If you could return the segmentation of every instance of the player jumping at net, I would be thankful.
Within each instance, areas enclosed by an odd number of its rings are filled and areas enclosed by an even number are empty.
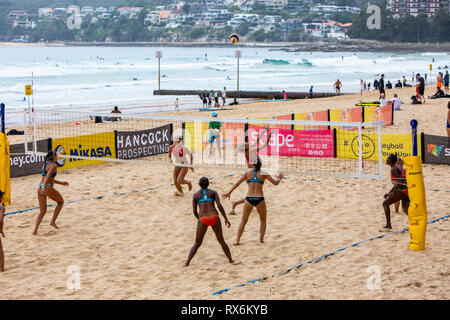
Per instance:
[[[64,200],[61,194],[54,188],[54,184],[59,184],[64,186],[68,186],[70,184],[67,182],[59,181],[55,179],[57,172],[58,167],[56,163],[58,159],[58,154],[52,150],[46,155],[45,159],[45,163],[42,170],[41,174],[42,176],[40,184],[38,186],[38,199],[40,208],[40,212],[36,220],[35,229],[34,227],[33,235],[37,235],[38,229],[41,222],[47,211],[47,197],[49,197],[57,203],[50,225],[56,229],[60,228],[56,225],[56,221],[62,209],[64,204]]]
[[[185,179],[186,176],[189,169],[194,173],[193,162],[193,156],[191,151],[185,146],[182,143],[183,137],[178,135],[179,136],[175,136],[174,143],[169,148],[169,154],[168,152],[170,162],[175,164],[173,174],[173,178],[174,184],[177,190],[174,195],[180,196],[184,194],[182,187],[183,183],[184,184],[188,185],[188,190],[191,191],[192,187],[191,181]],[[173,154],[174,160],[171,159]],[[187,160],[189,156],[190,161]]]
[[[264,243],[264,239],[266,228],[266,222],[267,210],[263,190],[263,186],[266,179],[270,181],[273,185],[278,185],[284,176],[281,172],[275,180],[270,174],[261,171],[262,163],[259,157],[257,157],[256,162],[253,166],[254,168],[246,172],[231,189],[228,193],[224,194],[222,198],[230,198],[231,194],[242,182],[247,181],[248,186],[248,190],[243,209],[242,219],[238,228],[236,240],[233,245],[239,245],[241,237],[253,208],[256,208],[260,218],[260,243]]]
[[[385,212],[386,220],[386,225],[379,231],[382,232],[390,231],[392,230],[390,210],[389,206],[401,200],[403,212],[408,215],[408,210],[410,202],[408,192],[407,184],[406,180],[405,171],[398,163],[398,158],[396,154],[390,154],[385,163],[391,167],[391,180],[394,184],[393,188],[388,193],[384,195],[383,207]]]
[[[254,143],[250,145],[248,142],[248,133],[245,137],[245,142],[243,146],[244,153],[247,165],[248,168],[252,168],[256,161],[259,152],[267,147],[269,142],[271,138],[272,133],[267,124],[264,129],[261,133],[256,139]],[[235,207],[245,202],[245,198],[237,201],[232,202],[232,209],[230,213],[231,215],[235,215]],[[267,138],[265,142],[261,145],[259,144],[263,135],[267,133],[268,132]]]
[[[221,246],[230,263],[233,263],[230,250],[223,237],[222,226],[217,209],[215,207],[215,203],[224,217],[226,226],[229,228],[231,225],[227,217],[224,209],[220,201],[218,193],[214,190],[208,189],[209,181],[207,177],[202,177],[199,182],[201,189],[194,194],[192,203],[194,216],[198,220],[197,225],[196,239],[194,244],[189,253],[187,260],[183,266],[187,267],[201,245],[208,227],[208,226],[212,227],[217,239]]]

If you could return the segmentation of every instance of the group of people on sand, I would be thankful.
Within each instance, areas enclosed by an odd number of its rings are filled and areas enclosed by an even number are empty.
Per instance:
[[[219,100],[221,97],[222,103],[222,107],[225,107],[226,101],[226,87],[224,87],[223,90],[216,90],[218,91],[210,90],[211,91],[204,90],[199,96],[202,101],[203,104],[203,108],[213,108],[212,101],[214,101],[214,108],[220,108],[220,104]]]

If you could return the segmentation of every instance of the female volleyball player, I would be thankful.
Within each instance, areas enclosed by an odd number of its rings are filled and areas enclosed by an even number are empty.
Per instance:
[[[4,205],[2,204],[4,193],[5,192],[0,191],[0,236],[4,238],[5,238],[4,231],[3,232],[4,220],[4,215],[6,210],[5,209]]]
[[[402,157],[397,156],[397,160],[396,165],[400,166],[402,170],[405,170],[404,165],[403,159],[400,158]],[[399,209],[401,201],[400,200],[396,202],[395,203],[395,213],[399,213]],[[395,186],[395,182],[393,181],[392,182]]]
[[[218,212],[214,205],[216,204],[224,218],[226,226],[229,228],[231,225],[227,217],[224,209],[220,202],[219,194],[214,190],[208,189],[209,181],[207,177],[202,177],[199,182],[201,189],[194,194],[192,203],[193,207],[193,213],[197,220],[197,228],[195,244],[194,244],[189,253],[187,260],[183,266],[187,267],[201,245],[208,226],[211,226],[216,235],[216,237],[229,261],[231,263],[233,262],[229,248],[225,241],[223,236],[222,227]],[[198,208],[200,212],[197,212]]]
[[[398,159],[396,154],[390,154],[385,163],[391,167],[391,180],[394,184],[394,187],[388,193],[384,195],[383,207],[385,212],[386,220],[386,225],[379,231],[389,231],[392,229],[390,217],[390,210],[389,206],[397,201],[401,201],[403,210],[405,214],[408,214],[408,209],[410,202],[408,194],[408,190],[406,180],[405,171],[402,167],[397,164]]]
[[[193,156],[191,152],[187,147],[182,144],[182,136],[177,135],[179,136],[175,136],[174,143],[169,148],[169,156],[170,162],[174,162],[175,165],[173,173],[173,178],[174,184],[178,192],[175,193],[175,195],[184,195],[181,184],[187,184],[189,191],[192,189],[192,183],[188,180],[184,180],[189,168],[194,172],[193,163]],[[172,155],[174,156],[174,160],[172,160]],[[190,160],[188,162],[188,155]]]
[[[57,168],[56,161],[58,160],[58,156],[56,152],[52,150],[46,155],[45,159],[45,163],[43,169],[41,173],[42,177],[41,182],[38,186],[38,197],[40,209],[40,212],[36,220],[36,223],[33,235],[37,235],[38,229],[41,222],[47,211],[47,197],[49,197],[57,203],[50,225],[57,229],[56,220],[59,214],[63,207],[64,200],[60,193],[54,188],[54,184],[59,184],[67,187],[70,183],[66,182],[55,180],[57,173]]]
[[[269,129],[268,124],[254,142],[251,146],[248,142],[248,134],[245,135],[245,142],[243,148],[246,161],[248,168],[252,168],[255,163],[258,156],[259,151],[266,148],[271,138],[272,133]],[[235,213],[234,209],[239,205],[244,203],[246,199],[240,199],[240,200],[232,202],[232,210],[229,214],[234,215]],[[259,144],[262,136],[268,132],[267,138],[265,142],[260,146]]]
[[[267,210],[263,192],[263,186],[266,179],[270,181],[273,185],[278,185],[284,176],[281,172],[276,179],[272,178],[270,175],[261,171],[262,162],[258,156],[257,158],[253,170],[247,171],[231,189],[228,193],[224,194],[222,198],[230,198],[231,193],[243,182],[247,180],[248,186],[248,190],[243,209],[243,216],[237,232],[237,236],[234,245],[238,245],[248,219],[254,207],[256,208],[259,215],[261,223],[260,226],[260,243],[264,243],[264,238],[266,227],[266,220]]]

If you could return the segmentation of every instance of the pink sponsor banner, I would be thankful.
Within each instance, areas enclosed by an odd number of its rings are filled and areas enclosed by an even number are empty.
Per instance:
[[[334,145],[333,130],[302,130],[280,129],[272,129],[272,135],[267,147],[259,151],[259,154],[264,155],[291,156],[316,157],[329,158],[334,157]],[[254,144],[258,136],[263,132],[263,128],[257,126],[249,125],[249,143]],[[267,133],[264,133],[260,140],[260,147],[263,146],[267,138]]]

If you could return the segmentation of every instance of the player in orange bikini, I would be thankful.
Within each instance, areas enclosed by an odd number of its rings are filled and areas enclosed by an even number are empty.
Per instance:
[[[195,244],[190,251],[187,260],[183,267],[187,267],[201,245],[208,226],[212,227],[217,239],[221,246],[230,263],[233,263],[230,250],[223,237],[222,227],[218,212],[214,205],[216,204],[224,218],[226,226],[229,228],[231,225],[227,217],[224,209],[220,201],[218,193],[214,190],[208,189],[209,181],[207,177],[202,177],[199,183],[201,190],[197,191],[193,196],[193,213],[197,220],[197,228]]]

